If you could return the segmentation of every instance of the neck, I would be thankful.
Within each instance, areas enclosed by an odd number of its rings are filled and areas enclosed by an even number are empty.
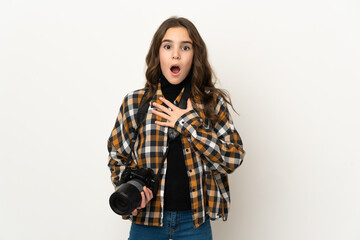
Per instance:
[[[190,74],[180,83],[176,85],[170,83],[161,72],[160,79],[162,92],[165,98],[170,101],[173,102],[180,93],[181,91],[184,87],[187,82],[190,81]]]

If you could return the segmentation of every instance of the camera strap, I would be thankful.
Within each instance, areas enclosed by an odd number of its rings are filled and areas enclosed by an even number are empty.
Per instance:
[[[137,128],[135,129],[134,136],[132,139],[131,144],[130,146],[131,150],[129,157],[130,159],[127,160],[125,164],[126,169],[128,168],[132,159],[131,157],[133,153],[134,149],[134,147],[138,134],[138,130],[143,121],[145,120],[148,108],[149,108],[150,102],[152,99],[153,98],[149,98],[143,105],[142,103],[144,100],[149,91],[149,88],[145,88],[145,91],[143,95],[139,105],[141,106],[138,110],[138,111],[135,117],[135,120],[137,124]],[[156,88],[155,93],[157,90]]]

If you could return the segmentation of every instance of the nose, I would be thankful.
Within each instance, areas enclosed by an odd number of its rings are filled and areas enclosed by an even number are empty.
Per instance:
[[[172,58],[175,59],[180,59],[180,54],[178,50],[174,50],[172,53]]]

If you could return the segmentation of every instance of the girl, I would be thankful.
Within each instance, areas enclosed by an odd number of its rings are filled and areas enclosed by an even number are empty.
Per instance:
[[[155,173],[159,173],[159,191],[153,193],[147,187],[143,188],[141,205],[129,215],[122,217],[132,221],[129,239],[212,239],[210,221],[220,218],[227,220],[230,202],[229,187],[227,174],[233,172],[242,162],[244,155],[241,138],[235,128],[227,106],[232,105],[228,95],[222,90],[215,88],[213,81],[213,73],[207,58],[207,52],[205,44],[194,25],[188,19],[172,17],[163,22],[154,35],[146,60],[147,67],[145,88],[129,93],[124,99],[114,128],[108,141],[109,161],[112,181],[116,189],[127,161],[131,161],[131,167],[151,168]],[[145,120],[140,124],[135,120],[138,110],[149,99],[150,106],[146,113]],[[134,139],[133,152],[130,146]],[[181,102],[186,104],[181,107]]]

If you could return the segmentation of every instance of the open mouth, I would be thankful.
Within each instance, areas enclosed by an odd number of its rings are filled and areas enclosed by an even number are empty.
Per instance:
[[[171,72],[176,74],[180,72],[180,67],[176,65],[172,65],[174,66],[171,66],[170,71],[171,69]]]

